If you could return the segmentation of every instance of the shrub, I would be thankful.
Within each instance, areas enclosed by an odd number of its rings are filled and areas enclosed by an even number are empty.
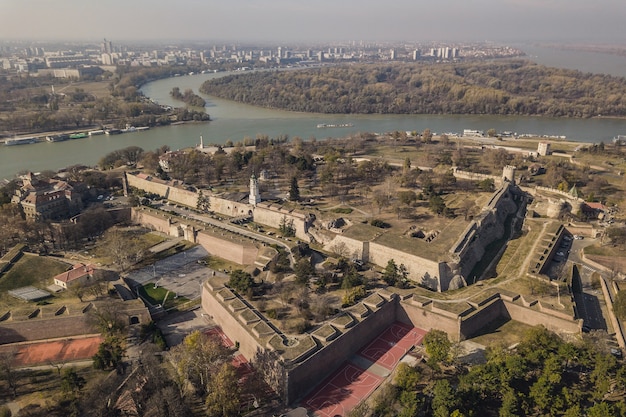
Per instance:
[[[380,228],[390,228],[391,226],[390,224],[382,220],[378,219],[374,219],[369,223],[373,226]]]

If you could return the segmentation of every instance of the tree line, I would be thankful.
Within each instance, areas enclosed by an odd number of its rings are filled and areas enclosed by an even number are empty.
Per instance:
[[[521,60],[439,64],[435,65],[424,63],[358,64],[347,66],[336,66],[294,71],[251,72],[206,81],[199,90],[204,93],[249,104],[286,110],[324,113],[445,114],[539,115],[557,117],[626,116],[626,84],[623,78],[548,67]]]
[[[194,93],[191,89],[186,89],[182,94],[179,87],[175,87],[171,90],[170,94],[174,99],[182,101],[190,106],[197,107],[204,107],[206,103],[204,99],[198,95]]]
[[[97,96],[79,88],[60,88],[70,81],[46,77],[7,78],[0,88],[0,131],[10,134],[83,129],[105,125],[112,125],[117,128],[123,128],[127,124],[138,126],[152,126],[167,125],[174,121],[207,121],[211,119],[205,111],[186,109],[167,109],[146,99],[139,89],[143,83],[191,71],[196,67],[185,67],[181,68],[167,67],[134,69],[119,67],[115,74],[108,72],[98,81],[109,87],[106,94]],[[194,98],[194,106],[203,107],[198,100]],[[52,89],[53,84],[56,88],[56,94]]]

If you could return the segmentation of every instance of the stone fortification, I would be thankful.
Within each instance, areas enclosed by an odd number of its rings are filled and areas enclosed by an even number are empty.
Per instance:
[[[436,260],[431,260],[380,244],[375,241],[373,242],[367,242],[369,247],[369,261],[384,268],[390,259],[393,259],[397,265],[404,264],[408,271],[410,279],[423,284],[427,285],[434,290],[440,291],[448,289],[448,281],[447,277],[450,275],[447,271],[446,263]]]
[[[312,241],[307,231],[315,219],[314,217],[295,210],[288,210],[280,205],[260,202],[255,205],[248,203],[248,198],[244,201],[234,201],[214,195],[209,190],[202,190],[203,194],[208,197],[211,211],[228,217],[251,216],[255,222],[277,229],[285,222],[293,227],[297,238],[308,242]],[[179,181],[165,181],[143,174],[133,174],[127,173],[126,177],[129,185],[161,196],[172,202],[192,208],[196,208],[198,200],[198,192],[187,190]]]
[[[225,230],[190,222],[184,223],[160,211],[144,208],[133,208],[133,215],[134,221],[145,226],[173,237],[182,237],[191,242],[200,244],[210,253],[215,254],[227,260],[243,265],[250,265],[254,264],[259,253],[257,245],[251,240],[245,237],[231,233]]]
[[[473,268],[482,258],[488,245],[504,236],[506,218],[517,211],[518,207],[515,201],[519,195],[516,187],[509,183],[505,183],[503,187],[496,191],[483,211],[470,223],[449,251],[455,261],[449,266],[455,273],[465,278],[469,276]]]
[[[503,187],[495,192],[484,209],[468,226],[448,251],[429,258],[425,256],[396,248],[380,242],[382,232],[366,234],[361,231],[360,238],[352,237],[349,229],[347,233],[336,235],[333,240],[325,245],[325,249],[331,252],[336,252],[337,248],[341,248],[345,255],[373,263],[384,268],[392,258],[397,265],[404,264],[409,273],[409,278],[426,286],[433,290],[444,291],[457,288],[466,285],[466,280],[474,267],[482,258],[488,245],[504,236],[505,230],[505,223],[508,217],[516,212],[519,204],[523,204],[521,194],[515,185],[505,182]]]
[[[284,372],[284,377],[280,385],[273,387],[283,394],[287,403],[292,403],[307,395],[312,386],[311,381],[321,381],[396,320],[427,331],[437,329],[445,331],[452,340],[460,341],[473,336],[491,322],[507,319],[518,321],[530,325],[543,325],[548,329],[562,333],[580,333],[582,321],[576,319],[573,311],[556,310],[535,300],[529,301],[520,295],[497,289],[488,290],[468,300],[453,302],[443,302],[413,294],[402,297],[385,290],[378,290],[357,304],[339,313],[306,334],[294,336],[284,334],[245,300],[224,285],[225,278],[212,277],[203,285],[202,298],[202,307],[234,342],[239,342],[240,352],[253,362],[259,352],[270,351],[278,355],[279,365]]]
[[[347,310],[340,313],[307,334],[294,336],[284,334],[246,301],[224,285],[226,279],[213,277],[203,284],[202,297],[202,307],[234,342],[239,342],[239,350],[247,358],[254,360],[260,351],[270,351],[276,353],[285,372],[285,378],[280,387],[273,387],[283,393],[287,402],[292,403],[306,395],[313,386],[310,381],[321,381],[333,371],[343,362],[396,320],[397,295],[383,290],[371,295],[358,304]]]
[[[488,179],[493,180],[496,187],[501,187],[504,185],[503,176],[490,175],[465,171],[458,169],[458,167],[453,167],[453,174],[455,178],[471,180],[472,181],[482,181]]]
[[[253,211],[253,217],[255,222],[279,229],[282,224],[291,225],[294,229],[296,237],[307,242],[311,240],[308,234],[308,230],[314,219],[311,215],[307,215],[296,210],[289,210],[277,204],[262,203],[257,204]]]

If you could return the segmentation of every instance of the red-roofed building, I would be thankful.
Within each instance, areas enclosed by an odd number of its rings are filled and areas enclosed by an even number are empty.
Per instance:
[[[66,182],[58,179],[36,178],[31,172],[22,177],[23,184],[21,188],[17,189],[12,199],[13,203],[20,205],[24,212],[26,218],[30,220],[52,220],[70,217],[79,213],[83,206],[81,194],[73,186]]]
[[[608,209],[602,203],[594,202],[585,202],[582,207],[582,211],[587,218],[596,219],[603,219]]]
[[[78,284],[87,285],[91,284],[95,282],[94,274],[96,270],[93,264],[87,265],[80,263],[74,265],[71,269],[54,277],[54,284],[66,289]]]

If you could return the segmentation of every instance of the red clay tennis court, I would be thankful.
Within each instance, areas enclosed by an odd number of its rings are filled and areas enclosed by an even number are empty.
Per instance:
[[[0,352],[13,352],[16,354],[14,362],[15,366],[28,366],[55,363],[66,363],[74,361],[91,359],[97,353],[99,346],[104,339],[100,336],[94,336],[74,339],[65,339],[52,341],[28,343],[16,345],[5,345],[0,348]]]
[[[346,363],[323,382],[303,401],[303,405],[310,410],[314,412],[316,416],[325,417],[343,416],[357,405],[374,391],[384,379],[370,372],[364,370],[350,363]]]
[[[359,355],[389,370],[393,370],[396,365],[409,350],[415,345],[419,344],[426,333],[425,331],[412,327],[402,323],[396,322],[371,342],[358,352]]]
[[[347,362],[329,377],[316,387],[314,391],[305,398],[301,404],[318,417],[327,417],[344,416],[372,393],[384,381],[384,376],[380,376],[368,370],[364,370],[352,363]],[[420,343],[427,332],[396,321],[357,353],[358,356],[389,371],[393,369],[406,353],[415,345]]]

